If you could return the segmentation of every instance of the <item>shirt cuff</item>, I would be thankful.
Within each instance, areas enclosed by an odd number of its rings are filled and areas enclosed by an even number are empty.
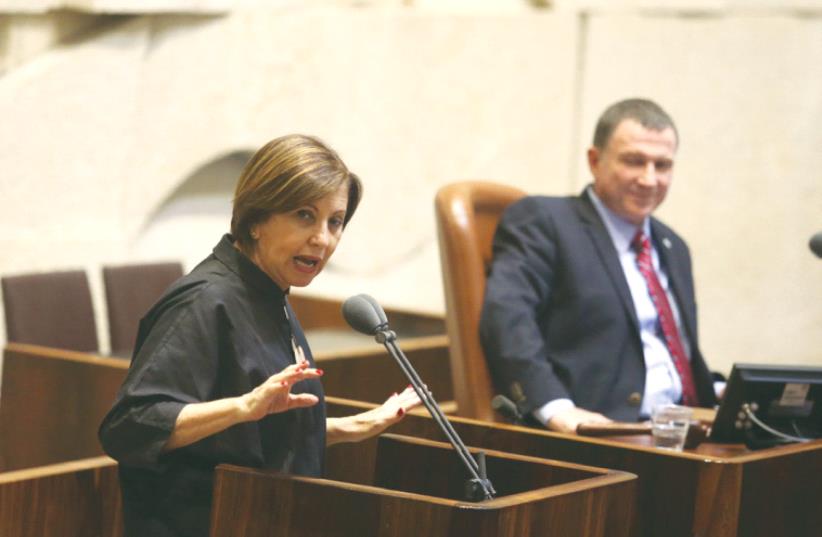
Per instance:
[[[556,415],[561,412],[574,408],[576,408],[572,400],[565,398],[553,400],[538,408],[532,411],[532,415],[541,423],[546,426],[549,421]]]

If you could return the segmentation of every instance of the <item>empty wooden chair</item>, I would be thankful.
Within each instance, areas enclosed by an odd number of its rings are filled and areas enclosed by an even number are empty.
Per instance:
[[[180,262],[136,264],[117,266],[108,266],[103,268],[103,277],[107,308],[111,351],[113,355],[125,357],[130,355],[134,345],[140,320],[171,284],[183,275],[183,268]]]
[[[82,270],[6,276],[2,278],[2,286],[7,340],[13,342],[28,343],[79,351],[96,352],[99,348],[92,301],[86,273]]]

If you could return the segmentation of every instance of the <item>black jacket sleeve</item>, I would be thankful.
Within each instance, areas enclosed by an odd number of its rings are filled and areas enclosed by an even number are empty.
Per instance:
[[[153,310],[141,323],[138,344],[129,373],[116,398],[114,405],[102,422],[99,432],[100,441],[106,453],[117,460],[134,466],[149,467],[157,465],[162,448],[173,431],[178,414],[186,404],[202,402],[210,399],[216,383],[221,334],[227,332],[226,316],[222,315],[219,301],[214,299],[200,300],[201,294],[209,291],[205,289],[192,290]]]
[[[571,397],[566,387],[554,371],[538,320],[552,295],[558,253],[553,221],[536,198],[526,198],[510,206],[500,221],[493,243],[493,260],[487,282],[480,324],[480,337],[492,375],[498,388],[520,402],[523,411],[528,412],[552,400]]]

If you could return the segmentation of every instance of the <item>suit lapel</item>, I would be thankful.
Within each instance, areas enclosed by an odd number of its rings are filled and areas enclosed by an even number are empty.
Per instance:
[[[651,231],[661,263],[667,274],[672,293],[676,300],[681,319],[688,335],[688,339],[693,343],[693,319],[689,313],[690,309],[685,301],[686,297],[684,275],[680,265],[676,262],[672,239],[663,228],[652,217],[651,222]]]
[[[585,192],[583,192],[576,205],[577,212],[598,253],[599,257],[606,269],[629,318],[635,329],[639,334],[639,326],[633,301],[625,276],[612,240],[606,228]]]

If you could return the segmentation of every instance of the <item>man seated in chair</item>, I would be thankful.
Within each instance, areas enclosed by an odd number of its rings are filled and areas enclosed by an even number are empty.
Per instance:
[[[574,432],[579,424],[638,420],[649,416],[653,405],[672,402],[692,406],[713,406],[716,401],[711,376],[698,346],[696,310],[690,255],[686,243],[672,230],[651,215],[663,201],[671,184],[679,133],[669,115],[653,101],[631,98],[611,105],[599,119],[587,158],[593,181],[578,197],[527,197],[509,207],[501,219],[493,241],[493,260],[488,278],[480,326],[481,339],[495,386],[513,400],[523,413],[555,431]]]

